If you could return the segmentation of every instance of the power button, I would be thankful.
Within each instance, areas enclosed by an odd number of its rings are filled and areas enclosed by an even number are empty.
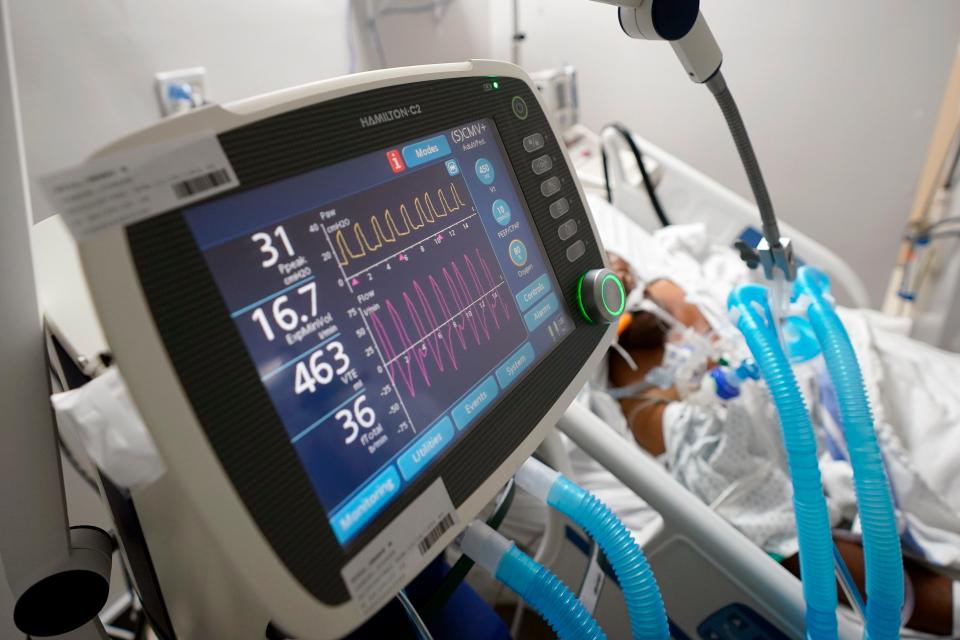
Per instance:
[[[525,120],[528,115],[528,108],[526,103],[522,97],[518,96],[513,96],[511,104],[512,110],[514,114],[518,119]]]

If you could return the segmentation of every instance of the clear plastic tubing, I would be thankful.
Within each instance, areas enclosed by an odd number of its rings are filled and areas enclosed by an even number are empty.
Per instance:
[[[624,596],[631,623],[632,637],[636,640],[664,640],[669,638],[669,626],[662,597],[654,575],[641,549],[629,531],[609,508],[595,496],[561,474],[530,457],[515,475],[515,480],[521,488],[544,501],[585,530],[596,542],[610,562]]]
[[[570,589],[550,571],[519,550],[515,544],[481,521],[474,521],[465,530],[460,540],[460,546],[463,552],[519,596],[545,620],[560,640],[606,640],[606,636],[596,621]]]
[[[833,546],[828,513],[818,465],[816,439],[810,419],[790,364],[779,342],[765,287],[749,284],[735,288],[729,296],[728,305],[737,326],[744,336],[771,394],[779,416],[794,493],[793,500],[798,534],[802,584],[807,609],[805,614],[808,638],[831,640],[837,638],[838,632],[836,615],[837,593],[834,569]]]
[[[893,499],[876,434],[871,410],[858,361],[848,334],[835,310],[829,294],[829,280],[825,274],[811,267],[803,267],[799,270],[795,288],[799,303],[805,311],[820,344],[830,378],[836,391],[842,425],[854,474],[854,483],[862,527],[866,578],[866,632],[871,640],[899,638],[904,591],[903,563]]]

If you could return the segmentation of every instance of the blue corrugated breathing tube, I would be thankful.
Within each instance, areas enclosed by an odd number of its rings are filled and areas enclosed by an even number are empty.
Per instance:
[[[860,368],[849,335],[835,310],[829,294],[829,280],[826,274],[807,266],[800,268],[794,287],[796,302],[807,315],[821,347],[829,375],[836,392],[842,425],[854,474],[854,483],[862,528],[866,575],[866,636],[872,640],[899,638],[904,591],[903,562],[893,500],[880,448],[875,433],[873,419]]]
[[[606,640],[606,636],[598,624],[576,596],[564,583],[551,572],[518,549],[515,544],[481,521],[474,521],[465,530],[459,543],[463,552],[519,596],[545,620],[560,640]]]
[[[780,421],[794,493],[793,499],[798,536],[803,591],[807,607],[805,616],[808,638],[831,640],[837,638],[838,632],[836,615],[837,593],[834,574],[833,545],[827,508],[818,465],[816,439],[810,419],[790,364],[779,342],[765,287],[751,284],[738,287],[729,295],[728,306],[756,361],[773,398]]]
[[[666,640],[669,636],[669,627],[664,605],[656,579],[641,549],[628,530],[619,519],[601,500],[566,477],[531,457],[524,464],[514,477],[519,486],[568,517],[592,537],[608,559],[623,593],[630,619],[633,640]]]

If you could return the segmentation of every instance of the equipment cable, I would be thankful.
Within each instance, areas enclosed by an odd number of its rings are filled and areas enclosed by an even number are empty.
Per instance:
[[[652,206],[657,217],[663,227],[669,226],[671,223],[658,197],[655,186],[645,167],[643,154],[629,129],[620,123],[612,123],[605,126],[601,131],[601,135],[607,129],[614,129],[623,139],[629,148],[637,163],[645,189],[651,202]],[[604,181],[606,188],[607,200],[612,203],[612,194],[610,182],[607,151],[601,143],[601,158],[603,170]]]
[[[422,608],[424,617],[429,620],[438,614],[475,564],[473,560],[463,554],[454,564],[441,582],[436,591]],[[508,513],[513,501],[515,493],[515,484],[512,477],[508,482],[505,489],[496,503],[493,514],[487,519],[486,524],[494,529],[498,529]]]

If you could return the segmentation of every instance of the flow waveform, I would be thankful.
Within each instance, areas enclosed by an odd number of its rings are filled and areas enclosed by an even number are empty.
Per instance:
[[[455,184],[451,182],[447,188],[441,187],[436,190],[436,199],[439,203],[439,207],[435,206],[434,199],[429,192],[414,198],[411,213],[406,203],[400,204],[396,217],[390,209],[385,209],[381,217],[375,214],[371,216],[368,229],[358,222],[353,225],[352,232],[356,242],[351,245],[344,230],[337,231],[335,238],[341,265],[346,266],[353,260],[358,259],[375,252],[387,244],[393,243],[426,225],[435,223],[466,205],[458,192]]]
[[[477,249],[473,257],[465,253],[460,261],[452,261],[442,269],[438,276],[428,275],[425,284],[413,279],[409,291],[403,293],[397,305],[389,299],[383,306],[384,318],[374,311],[370,317],[372,330],[382,353],[391,378],[395,384],[402,383],[411,397],[415,397],[419,383],[431,387],[431,369],[441,374],[459,369],[458,355],[488,343],[511,317],[511,308],[497,290],[504,282],[496,280]]]

